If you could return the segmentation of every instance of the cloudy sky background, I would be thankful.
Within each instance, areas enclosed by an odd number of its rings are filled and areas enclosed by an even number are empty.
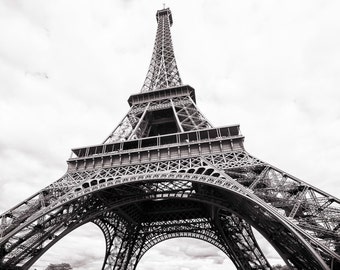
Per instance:
[[[174,21],[172,35],[177,62],[183,82],[196,88],[198,107],[215,126],[241,124],[242,133],[246,136],[245,145],[248,152],[335,196],[340,197],[339,177],[340,173],[340,34],[339,1],[215,1],[191,0],[179,1],[167,0],[166,5],[172,9]],[[62,176],[66,169],[66,162],[71,148],[99,143],[111,132],[128,110],[127,98],[141,89],[151,57],[156,30],[155,12],[162,7],[164,1],[148,0],[113,1],[65,0],[58,1],[34,0],[28,1],[0,0],[0,212],[3,212]],[[202,242],[179,239],[162,243],[145,255],[138,270],[155,269],[198,269],[234,269],[222,253]],[[100,269],[104,246],[99,230],[90,224],[68,236],[50,250],[35,267],[42,270],[50,262],[68,261],[76,269]],[[72,257],[65,249],[65,245],[72,248]],[[269,250],[271,259],[275,262],[276,255]],[[164,268],[164,259],[168,264],[169,268]]]

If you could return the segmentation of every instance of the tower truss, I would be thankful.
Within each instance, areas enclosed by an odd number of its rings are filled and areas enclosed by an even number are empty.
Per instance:
[[[177,86],[179,86],[182,84],[175,58],[174,53],[171,36],[170,28],[173,23],[172,15],[170,9],[166,8],[167,9],[158,10],[156,16],[158,24],[156,38],[153,52],[150,65],[141,92],[145,92]]]
[[[0,217],[0,269],[28,269],[51,247],[69,233],[88,222],[96,224],[102,230],[106,243],[103,270],[135,269],[143,255],[158,242],[177,237],[193,237],[210,243],[225,253],[238,269],[272,269],[253,235],[253,227],[263,235],[292,269],[333,270],[340,268],[340,200],[333,196],[253,156],[246,151],[243,144],[244,138],[238,125],[215,127],[205,118],[196,105],[195,91],[191,86],[182,84],[174,56],[170,32],[173,21],[169,8],[157,11],[158,28],[151,63],[141,92],[128,98],[130,110],[108,137],[100,144],[72,149],[72,155],[68,162],[67,172],[59,179],[4,213]]]

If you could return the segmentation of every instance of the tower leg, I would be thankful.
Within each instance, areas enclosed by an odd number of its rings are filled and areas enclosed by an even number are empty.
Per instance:
[[[265,257],[257,243],[252,231],[250,225],[240,218],[233,214],[227,212],[219,213],[219,218],[215,220],[215,224],[220,235],[224,243],[227,247],[226,249],[228,250],[229,256],[234,263],[237,268],[241,270],[261,269],[268,270],[272,269],[269,263]]]
[[[139,242],[144,240],[139,233],[140,228],[139,224],[129,224],[120,217],[114,214],[110,214],[108,218],[108,216],[98,219],[94,221],[101,229],[103,231],[106,242],[106,252],[103,265],[102,270],[133,270],[136,268],[139,258],[140,252],[135,249],[139,249],[143,245]]]

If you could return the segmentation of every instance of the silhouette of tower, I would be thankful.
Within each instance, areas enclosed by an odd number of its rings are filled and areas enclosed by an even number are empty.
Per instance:
[[[92,222],[99,226],[105,237],[106,243],[105,258],[102,270],[135,269],[142,256],[157,243],[175,237],[190,237],[204,240],[221,249],[233,262],[237,269],[272,269],[257,243],[251,228],[256,228],[273,246],[292,269],[340,269],[340,200],[247,153],[243,144],[244,138],[237,125],[214,128],[196,106],[195,91],[191,86],[182,84],[175,58],[169,29],[173,22],[171,11],[166,7],[156,13],[158,25],[155,44],[150,65],[141,92],[128,98],[130,109],[128,113],[102,144],[72,149],[73,154],[69,160],[67,172],[58,180],[1,215],[0,220],[0,269],[28,269],[39,257],[64,236],[85,223]]]

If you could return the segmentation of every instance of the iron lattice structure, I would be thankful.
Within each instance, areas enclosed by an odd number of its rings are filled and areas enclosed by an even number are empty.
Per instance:
[[[157,243],[173,237],[193,237],[209,242],[223,251],[233,262],[238,269],[272,269],[253,235],[252,227],[258,230],[273,246],[292,269],[340,269],[340,200],[309,184],[247,153],[243,144],[244,139],[238,125],[214,128],[197,108],[194,89],[188,85],[182,85],[174,56],[170,33],[172,18],[169,8],[157,12],[158,29],[151,64],[141,92],[128,98],[130,110],[117,127],[102,144],[72,149],[73,155],[67,162],[68,168],[65,175],[0,216],[0,269],[28,269],[47,250],[71,231],[88,222],[94,222],[102,231],[106,240],[106,253],[102,270],[135,269],[142,256]]]
[[[177,86],[180,86],[182,83],[177,66],[174,54],[171,37],[170,28],[173,22],[171,13],[169,9],[164,9],[158,11],[156,15],[158,25],[155,43],[151,61],[141,92],[145,92]]]

